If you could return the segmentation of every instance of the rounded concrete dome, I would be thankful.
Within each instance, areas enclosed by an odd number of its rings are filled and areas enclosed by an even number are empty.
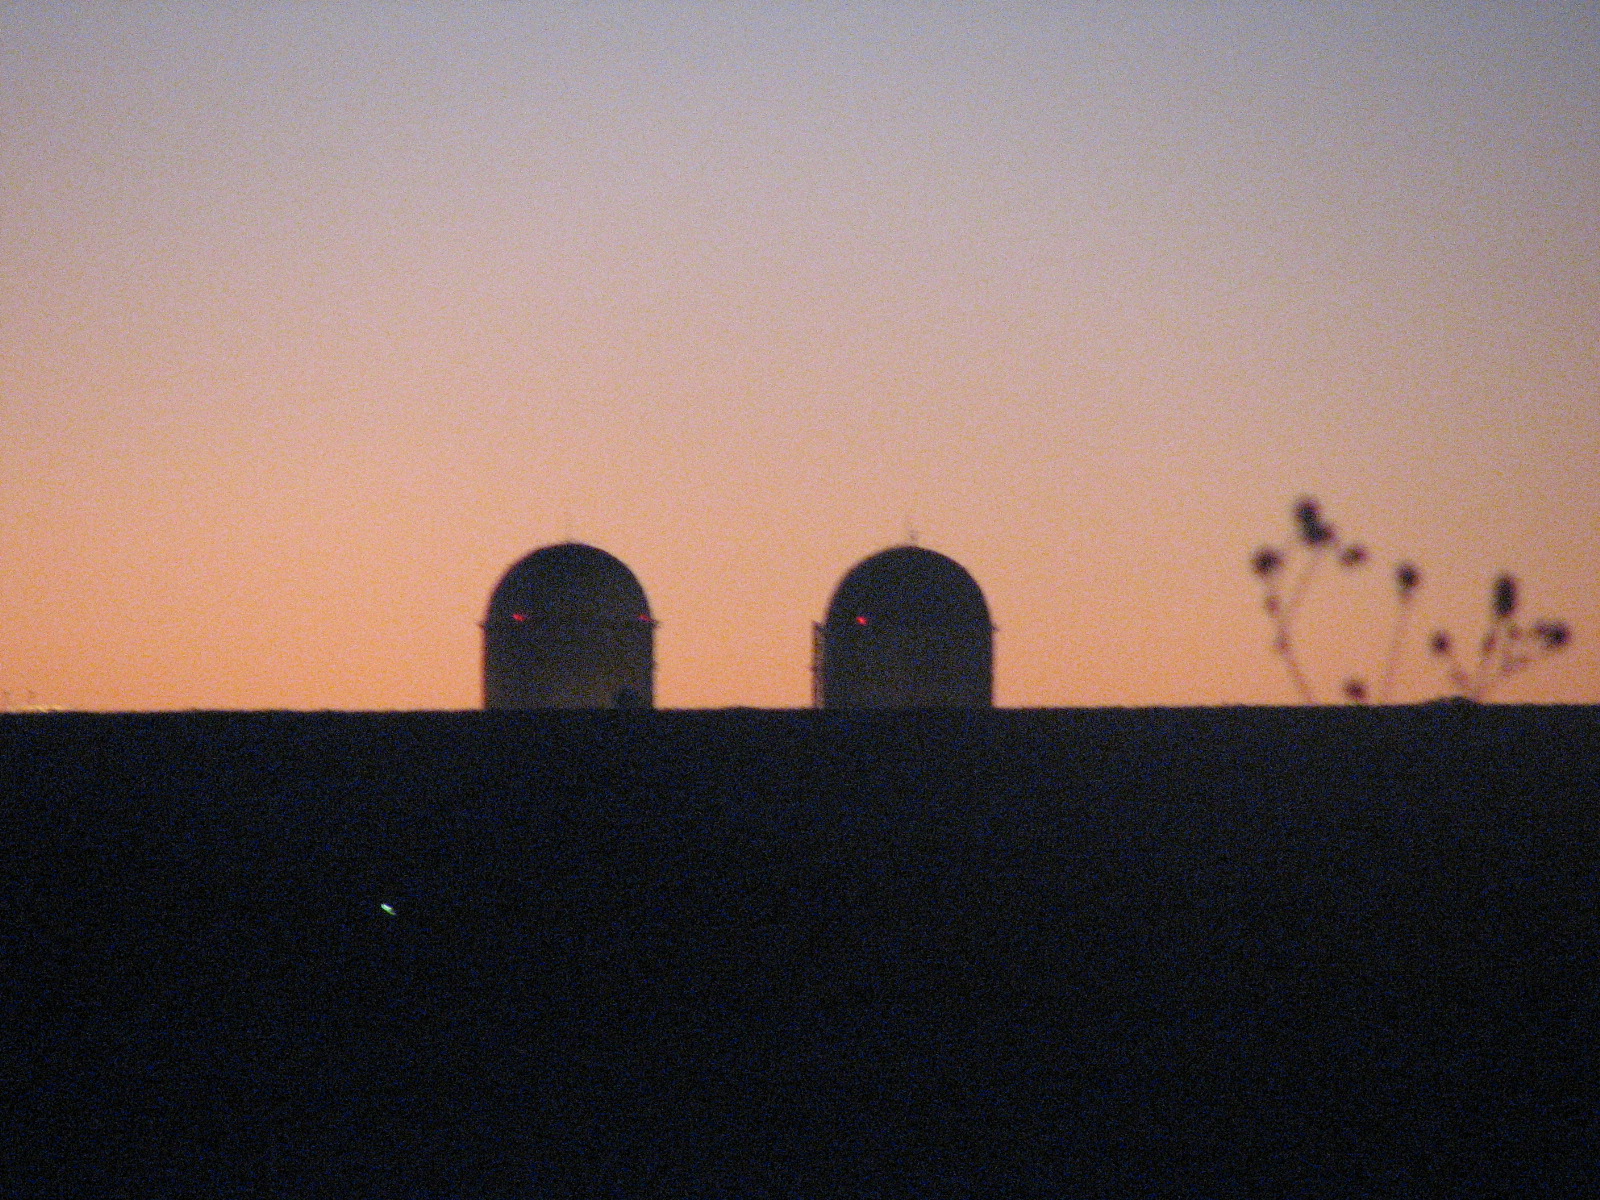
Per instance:
[[[980,588],[964,568],[944,555],[916,546],[900,546],[873,555],[851,569],[836,588],[823,623],[816,628],[814,652],[814,693],[817,704],[825,708],[986,707],[992,705],[993,629],[988,606]]]
[[[484,700],[489,709],[648,707],[653,703],[654,623],[643,589],[630,569],[613,555],[589,545],[566,543],[541,548],[520,560],[507,571],[493,591],[484,623]]]
[[[965,569],[949,557],[921,547],[907,545],[885,550],[858,563],[840,582],[829,605],[826,621],[829,625],[886,622],[910,626],[953,627],[973,626],[990,628],[990,612],[980,587]]]
[[[507,570],[491,596],[487,617],[490,624],[506,621],[572,623],[651,620],[646,595],[632,571],[616,557],[593,546],[570,542],[540,548],[524,557]]]

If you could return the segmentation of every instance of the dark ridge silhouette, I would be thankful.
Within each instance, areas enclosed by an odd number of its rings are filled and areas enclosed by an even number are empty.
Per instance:
[[[5,867],[5,1195],[437,1197],[744,1196],[1568,1196],[1594,1193],[1599,709],[1453,704],[1387,708],[1046,711],[47,715],[0,717]]]

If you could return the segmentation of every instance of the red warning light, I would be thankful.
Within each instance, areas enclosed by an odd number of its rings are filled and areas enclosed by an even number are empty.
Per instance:
[[[525,613],[517,612],[512,614],[512,619],[518,622],[522,622],[527,619]]]
[[[866,626],[869,622],[868,617],[864,615],[858,615],[855,622],[859,625]]]
[[[641,621],[647,622],[651,619],[648,613],[642,613],[637,617]]]

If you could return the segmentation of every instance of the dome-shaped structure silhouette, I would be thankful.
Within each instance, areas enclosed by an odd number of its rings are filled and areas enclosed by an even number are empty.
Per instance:
[[[838,585],[823,623],[814,628],[813,700],[821,708],[990,707],[993,693],[993,626],[983,592],[967,571],[947,556],[910,544],[883,551],[857,564]]]
[[[644,591],[630,569],[614,556],[589,545],[565,543],[541,548],[514,564],[495,587],[484,623],[484,704],[492,709],[652,707],[654,624]]]

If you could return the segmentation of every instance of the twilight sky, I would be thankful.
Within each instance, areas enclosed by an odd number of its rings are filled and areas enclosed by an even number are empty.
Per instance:
[[[573,537],[615,552],[639,574],[658,618],[659,705],[806,705],[811,624],[848,567],[907,534],[963,562],[986,591],[997,622],[997,701],[1005,706],[1291,703],[1247,559],[1289,533],[1288,506],[1306,492],[1376,557],[1367,572],[1325,579],[1303,613],[1303,653],[1322,692],[1382,661],[1393,560],[1413,557],[1425,574],[1397,698],[1426,699],[1445,687],[1422,642],[1436,626],[1475,639],[1497,570],[1520,576],[1529,615],[1566,618],[1575,646],[1494,693],[1502,699],[1600,703],[1600,5],[1542,4],[537,3],[0,3],[0,683],[9,701],[91,709],[476,707],[482,608],[504,567],[534,547]]]

